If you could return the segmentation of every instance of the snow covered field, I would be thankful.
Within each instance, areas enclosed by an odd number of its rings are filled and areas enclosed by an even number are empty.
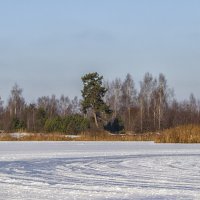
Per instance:
[[[172,200],[179,199],[193,199],[200,200],[200,145],[180,144],[156,144],[149,142],[52,142],[0,142],[0,200],[63,200],[67,199],[71,200],[76,199],[84,200],[95,199],[99,200],[110,199],[108,200],[153,199],[157,200],[166,199]]]

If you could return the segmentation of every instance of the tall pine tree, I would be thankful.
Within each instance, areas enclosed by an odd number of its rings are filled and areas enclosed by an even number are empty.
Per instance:
[[[109,107],[106,105],[103,99],[107,91],[105,87],[103,87],[103,81],[102,83],[103,77],[104,76],[98,76],[100,75],[96,72],[92,73],[89,73],[83,76],[82,79],[84,86],[82,92],[83,101],[82,102],[82,107],[83,111],[85,114],[89,111],[91,111],[93,115],[96,127],[98,128],[99,127],[98,118],[100,118],[102,113],[104,112],[107,113],[110,111]]]

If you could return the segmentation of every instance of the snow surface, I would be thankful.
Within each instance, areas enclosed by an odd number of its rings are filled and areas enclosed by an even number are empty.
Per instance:
[[[106,199],[113,200],[118,200],[143,199],[153,200],[170,199],[168,200],[182,199],[186,200],[200,199],[200,144],[155,144],[151,142],[0,142],[0,200],[63,200],[67,199],[71,200],[75,199],[86,200],[93,199],[102,200]]]

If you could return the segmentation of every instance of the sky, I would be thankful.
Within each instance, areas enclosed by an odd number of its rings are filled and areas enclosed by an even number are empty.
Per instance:
[[[136,85],[139,90],[139,83],[143,78],[145,71],[157,76],[162,72],[167,78],[169,87],[174,88],[176,98],[182,100],[188,98],[191,93],[200,98],[200,6],[200,0],[79,0],[0,0],[0,95],[6,103],[12,87],[16,82],[23,90],[23,95],[28,102],[36,101],[38,97],[55,94],[58,97],[63,94],[72,98],[75,96],[81,97],[81,91],[82,87],[81,78],[84,74],[91,72],[97,72],[105,77],[103,79],[112,81],[119,76],[123,80],[128,72],[132,75]]]

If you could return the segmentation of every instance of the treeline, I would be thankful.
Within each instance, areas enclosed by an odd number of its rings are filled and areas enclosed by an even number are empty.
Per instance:
[[[0,129],[7,132],[18,131],[39,132],[52,132],[73,133],[77,133],[84,130],[89,128],[89,120],[83,117],[80,111],[80,103],[77,97],[71,100],[70,98],[63,95],[59,98],[54,95],[50,96],[45,96],[38,98],[36,103],[26,103],[24,98],[22,94],[22,90],[16,83],[11,91],[9,99],[6,106],[4,108],[1,100],[0,107]]]
[[[140,83],[140,87],[138,92],[133,79],[131,75],[128,73],[124,81],[118,78],[111,82],[107,82],[105,86],[109,89],[106,95],[106,101],[113,111],[113,124],[116,119],[122,121],[124,125],[124,129],[127,131],[136,132],[144,132],[157,131],[174,127],[181,125],[194,124],[200,124],[200,102],[192,93],[188,99],[180,102],[175,99],[174,94],[174,90],[168,86],[166,77],[161,73],[157,78],[152,76],[150,73],[146,73],[143,79]]]
[[[102,90],[98,90],[102,93],[101,106],[103,105],[109,112],[103,113],[100,108],[92,112],[92,109],[87,105],[88,101],[86,98],[87,95],[83,93],[86,86],[85,82],[82,90],[83,99],[79,100],[76,96],[73,100],[63,95],[57,99],[56,95],[39,97],[35,103],[27,103],[23,96],[23,90],[16,83],[12,88],[8,101],[4,103],[0,97],[0,129],[9,132],[23,130],[21,131],[36,132],[57,132],[67,134],[78,134],[86,130],[95,128],[107,130],[114,133],[122,133],[127,132],[134,133],[153,132],[178,126],[178,125],[195,124],[200,124],[200,101],[191,94],[188,100],[179,102],[174,97],[172,89],[168,87],[167,80],[163,74],[161,74],[157,77],[153,77],[150,73],[146,73],[143,79],[140,83],[140,87],[138,90],[136,87],[132,77],[129,73],[124,80],[117,78],[112,81],[107,81],[101,82],[101,78],[99,78],[101,87],[97,86]]]

